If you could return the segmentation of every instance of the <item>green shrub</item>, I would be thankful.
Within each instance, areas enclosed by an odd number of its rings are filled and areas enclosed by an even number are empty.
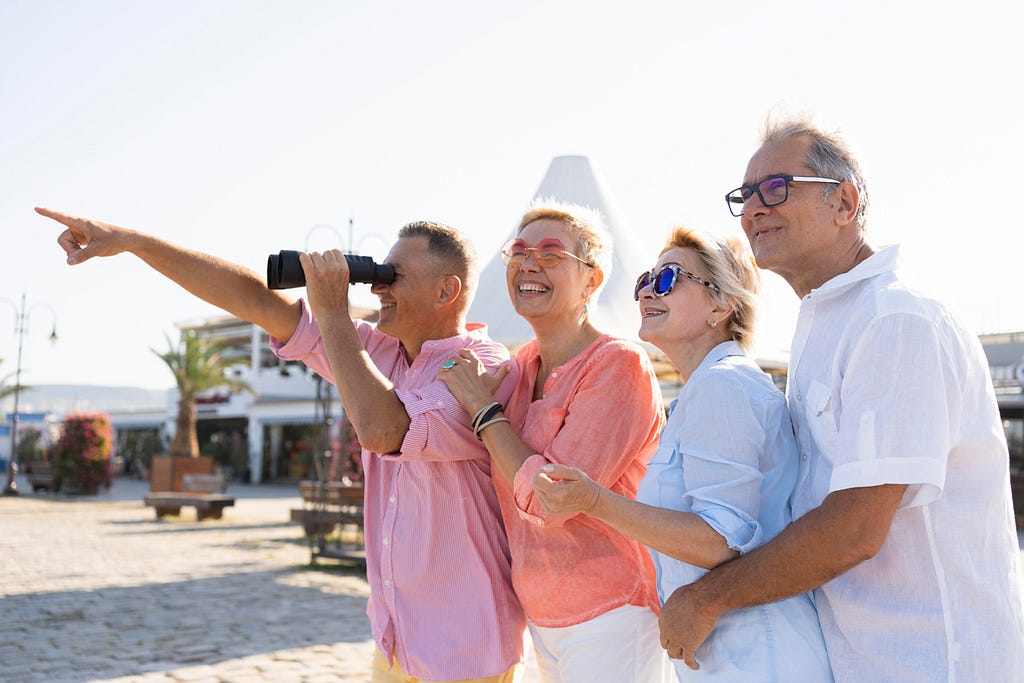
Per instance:
[[[42,431],[33,427],[28,427],[18,431],[17,452],[17,458],[23,467],[33,462],[46,460],[46,452],[43,446]]]

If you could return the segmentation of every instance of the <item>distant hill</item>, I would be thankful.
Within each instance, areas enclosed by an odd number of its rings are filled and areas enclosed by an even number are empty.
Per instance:
[[[22,389],[20,394],[19,413],[44,412],[52,412],[62,414],[73,412],[90,412],[157,411],[166,409],[168,389],[158,390],[135,387],[116,387],[96,385],[36,385]],[[13,411],[13,395],[0,400],[0,414],[6,415]]]

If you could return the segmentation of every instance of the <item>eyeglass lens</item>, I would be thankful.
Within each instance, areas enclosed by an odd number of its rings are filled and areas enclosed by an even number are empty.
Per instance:
[[[742,215],[744,205],[756,192],[762,204],[767,207],[774,206],[785,202],[788,198],[788,183],[785,177],[771,177],[763,180],[756,187],[750,186],[741,187],[729,194],[727,198],[731,212],[736,216]]]
[[[546,269],[556,267],[562,260],[565,254],[564,245],[557,239],[550,238],[542,240],[535,246],[530,246],[525,240],[519,239],[510,240],[502,249],[502,256],[507,266],[518,267],[525,261],[529,253],[533,252],[536,263]]]

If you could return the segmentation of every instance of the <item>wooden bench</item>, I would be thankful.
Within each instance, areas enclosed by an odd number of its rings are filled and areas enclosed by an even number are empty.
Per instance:
[[[54,491],[54,477],[53,468],[50,463],[41,461],[35,461],[31,463],[31,471],[27,474],[33,493],[40,489],[50,491]]]
[[[323,483],[312,481],[302,481],[299,486],[304,508],[291,510],[291,520],[303,524],[311,548],[311,564],[315,564],[318,558],[330,558],[364,564],[366,560],[363,530],[363,486],[333,482]]]
[[[300,481],[299,488],[304,504],[303,508],[294,508],[290,510],[290,521],[302,523],[307,536],[312,536],[318,533],[329,533],[338,525],[355,525],[361,537],[363,522],[363,487],[343,484],[339,482],[329,482],[324,485],[314,481]]]
[[[345,526],[350,525],[356,526],[359,534],[362,530],[363,520],[362,510],[353,511],[334,509],[320,510],[301,508],[291,508],[290,513],[290,521],[301,523],[307,536],[312,536],[319,532],[329,534],[339,525]]]
[[[145,505],[154,507],[158,519],[166,515],[179,515],[181,506],[196,508],[197,521],[222,518],[224,508],[235,504],[235,497],[226,495],[226,482],[222,475],[209,475],[185,474],[182,479],[182,491],[168,492],[150,492],[144,499]]]

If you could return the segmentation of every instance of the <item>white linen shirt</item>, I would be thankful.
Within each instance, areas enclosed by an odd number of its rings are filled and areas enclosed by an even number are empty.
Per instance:
[[[725,342],[714,347],[686,382],[662,432],[659,447],[638,490],[637,500],[649,505],[697,514],[726,540],[730,548],[744,554],[775,537],[791,520],[789,500],[796,479],[798,454],[784,396],[737,342]],[[679,682],[713,681],[717,683],[823,683],[832,681],[824,642],[809,592],[782,600],[729,612],[721,617],[707,641],[695,653],[701,669],[691,671],[682,660],[673,660]],[[657,571],[658,591],[662,603],[679,587],[699,579],[707,570],[651,550]]]
[[[792,347],[787,393],[801,456],[799,475],[792,502],[796,519],[821,504],[830,491],[897,483],[908,485],[880,552],[815,591],[815,598],[836,682],[1024,681],[1024,590],[1010,494],[1007,448],[988,367],[980,342],[940,304],[908,289],[897,277],[898,247],[888,247],[804,296]]]

